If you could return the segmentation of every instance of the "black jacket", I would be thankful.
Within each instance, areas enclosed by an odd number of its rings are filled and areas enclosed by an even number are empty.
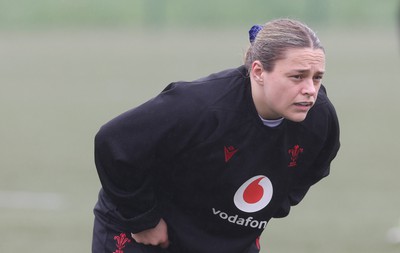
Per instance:
[[[127,231],[136,232],[155,226],[161,217],[167,222],[173,246],[184,252],[230,253],[242,252],[256,240],[272,217],[283,217],[288,214],[291,206],[298,204],[312,185],[329,174],[330,164],[339,149],[339,129],[338,120],[333,106],[327,98],[325,88],[321,87],[316,103],[303,122],[297,123],[285,120],[277,127],[272,128],[264,126],[258,115],[252,100],[250,82],[246,69],[242,67],[231,69],[191,82],[179,82],[170,84],[161,94],[147,102],[115,118],[102,127],[95,138],[95,161],[103,189],[100,194],[101,205],[96,210],[96,215],[107,219],[113,225]]]

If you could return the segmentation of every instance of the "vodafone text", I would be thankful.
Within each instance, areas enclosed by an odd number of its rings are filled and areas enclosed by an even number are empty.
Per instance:
[[[255,228],[262,229],[266,228],[268,222],[266,221],[262,221],[254,220],[253,217],[242,218],[237,215],[231,215],[231,216],[226,213],[221,211],[214,208],[212,208],[212,210],[213,214],[224,220],[226,220],[232,223],[243,226]]]

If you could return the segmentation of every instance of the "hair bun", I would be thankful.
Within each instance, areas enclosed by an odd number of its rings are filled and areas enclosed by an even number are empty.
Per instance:
[[[253,25],[249,31],[249,40],[251,44],[253,43],[259,31],[262,30],[263,26],[259,25]]]

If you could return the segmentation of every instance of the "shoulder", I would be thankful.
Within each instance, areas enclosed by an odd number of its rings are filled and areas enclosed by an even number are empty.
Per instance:
[[[327,90],[325,86],[322,85],[318,93],[318,97],[315,106],[318,106],[316,107],[323,105],[324,107],[324,105],[329,107],[333,107],[333,106],[329,99],[327,94]]]
[[[162,101],[181,111],[195,111],[197,112],[207,110],[218,107],[229,107],[232,109],[237,106],[238,106],[239,102],[245,98],[246,83],[248,79],[247,70],[243,67],[233,69],[229,69],[192,81],[182,81],[171,83],[156,97],[156,101]]]
[[[339,124],[337,114],[334,106],[330,100],[327,95],[327,91],[325,87],[321,85],[316,103],[313,107],[309,112],[306,118],[302,123],[306,128],[310,129],[324,139],[333,134],[339,134]]]
[[[228,69],[220,72],[214,73],[202,78],[192,81],[182,81],[174,82],[169,85],[162,91],[161,95],[165,94],[168,95],[173,95],[177,96],[181,95],[183,99],[187,98],[191,100],[194,99],[211,99],[227,92],[237,87],[242,85],[243,82],[247,77],[245,68],[243,66],[238,68],[232,69]]]
[[[199,124],[206,121],[211,122],[210,118],[215,118],[213,112],[209,109],[222,101],[226,104],[235,104],[231,102],[237,100],[239,94],[244,93],[242,89],[245,77],[244,70],[242,67],[235,69],[230,69],[210,75],[206,77],[190,82],[182,81],[171,83],[159,94],[146,102],[126,112],[121,114],[106,124],[110,128],[119,127],[127,125],[136,125],[141,126],[155,124],[165,127],[164,129],[180,127],[181,128],[192,128],[194,124]],[[230,95],[233,93],[237,95]]]
[[[327,88],[326,90],[325,86],[321,86],[316,103],[312,111],[316,111],[317,113],[324,114],[328,117],[336,118],[337,119],[336,111],[334,106],[328,97],[327,92]]]

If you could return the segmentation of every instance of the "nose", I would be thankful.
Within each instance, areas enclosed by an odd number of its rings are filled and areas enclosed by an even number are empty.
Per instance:
[[[316,90],[317,90],[315,85],[312,79],[305,79],[303,89],[302,87],[302,92],[304,95],[313,96],[316,94]]]

